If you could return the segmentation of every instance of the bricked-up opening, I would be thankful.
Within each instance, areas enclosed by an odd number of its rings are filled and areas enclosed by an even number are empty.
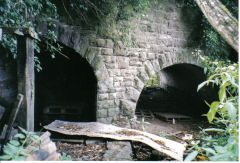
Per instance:
[[[173,113],[190,116],[195,118],[199,117],[203,114],[207,113],[208,109],[207,105],[205,104],[204,100],[210,102],[217,98],[215,88],[206,88],[197,92],[198,85],[206,79],[206,75],[204,74],[203,69],[197,66],[189,64],[177,64],[170,66],[163,69],[159,72],[159,77],[160,87],[145,87],[142,91],[137,104],[136,113],[141,109],[144,110],[151,110],[153,113],[158,112],[169,113]]]
[[[70,58],[68,59],[59,54],[56,54],[53,60],[48,52],[42,52],[39,57],[43,70],[39,72],[35,72],[35,87],[36,91],[35,104],[35,130],[39,130],[42,126],[50,123],[55,120],[63,120],[77,122],[87,122],[96,121],[96,106],[97,84],[97,80],[92,69],[87,60],[83,58],[78,54],[71,49],[64,47],[62,53],[68,56]]]

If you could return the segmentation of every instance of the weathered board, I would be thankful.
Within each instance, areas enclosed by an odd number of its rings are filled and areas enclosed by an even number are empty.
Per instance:
[[[154,114],[158,117],[164,119],[165,121],[169,121],[168,122],[173,120],[174,119],[180,121],[188,121],[192,120],[192,117],[180,114],[172,113],[155,112]]]
[[[107,124],[105,124],[97,122],[70,122],[58,120],[55,120],[55,121],[48,125],[44,126],[45,129],[63,134],[68,135],[79,135],[93,137],[98,137],[114,139],[119,140],[129,140],[141,142],[148,145],[157,150],[177,160],[183,161],[183,153],[185,149],[184,145],[180,143],[148,133],[136,130],[123,128]]]

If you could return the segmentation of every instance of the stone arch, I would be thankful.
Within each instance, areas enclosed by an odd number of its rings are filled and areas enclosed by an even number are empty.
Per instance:
[[[114,98],[113,83],[113,79],[109,75],[109,73],[104,62],[103,63],[104,58],[101,54],[105,54],[112,53],[113,49],[113,42],[109,40],[98,39],[96,35],[93,31],[84,30],[79,27],[69,26],[56,21],[54,21],[56,27],[54,31],[56,35],[58,42],[63,45],[74,50],[78,54],[83,58],[86,59],[89,64],[92,68],[96,77],[97,81],[97,100],[96,117],[97,121],[100,121],[106,123],[110,123],[112,120],[111,116],[115,115],[116,110],[113,111],[114,103],[113,98]],[[41,22],[38,27],[44,36],[48,32],[48,27],[47,22]],[[112,97],[105,97],[111,95]],[[110,94],[106,95],[106,92]]]
[[[157,104],[161,107],[163,112],[166,111],[181,113],[198,117],[203,114],[207,112],[208,108],[205,104],[203,98],[208,101],[212,101],[215,97],[215,90],[213,89],[207,90],[210,92],[197,92],[196,88],[198,84],[206,80],[206,75],[204,74],[202,66],[194,64],[191,62],[186,63],[185,61],[181,63],[177,63],[167,66],[166,66],[159,71],[160,77],[163,80],[160,88],[156,88],[156,92],[152,92],[152,96],[154,96],[156,101],[156,97],[163,97],[163,95],[160,96],[155,93],[162,91],[161,94],[169,92],[172,94],[171,92],[176,91],[176,94],[170,98],[177,99],[176,103],[182,105],[175,105],[173,108],[173,104],[168,110],[164,110],[164,105]],[[143,99],[140,92],[141,100],[141,105],[138,105],[138,107],[142,105],[142,101]],[[186,99],[182,101],[188,101],[187,104],[185,102],[181,103],[182,99]],[[144,88],[148,92],[154,88],[148,89]],[[178,108],[185,108],[182,110],[175,110]],[[155,108],[155,110],[150,107],[153,111],[157,111]],[[156,102],[153,104],[153,108],[156,104]],[[144,97],[147,97],[145,92]],[[164,97],[159,99],[165,99]],[[193,99],[190,102],[189,99]],[[147,105],[148,106],[150,101],[149,101]],[[174,107],[179,106],[176,108]]]
[[[137,75],[134,79],[134,85],[135,93],[131,93],[137,97],[133,99],[131,98],[129,98],[131,102],[128,103],[131,103],[132,109],[134,108],[134,113],[136,108],[137,102],[140,96],[145,84],[154,74],[158,73],[165,68],[169,67],[173,65],[180,64],[187,64],[194,65],[200,67],[202,67],[200,62],[199,61],[198,57],[194,57],[191,53],[180,53],[177,55],[173,55],[173,56],[166,54],[165,55],[163,54],[158,55],[156,59],[144,61],[143,66],[141,69],[140,67]],[[133,113],[132,115],[132,119],[134,117]]]

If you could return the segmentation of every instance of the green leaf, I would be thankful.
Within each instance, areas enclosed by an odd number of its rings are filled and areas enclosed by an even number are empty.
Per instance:
[[[227,149],[221,146],[214,146],[214,147],[217,152],[217,153],[221,153],[222,154],[227,152]]]
[[[11,140],[9,143],[15,146],[19,146],[21,144],[19,142],[15,140]]]
[[[27,135],[28,133],[26,130],[20,127],[18,127],[22,133],[23,133]]]
[[[202,82],[202,83],[198,85],[197,91],[199,91],[202,87],[206,85],[208,81],[206,81]]]
[[[201,148],[204,150],[207,152],[208,152],[214,155],[216,154],[215,150],[214,150],[211,148]]]
[[[21,133],[16,134],[14,137],[17,138],[24,139],[25,137],[25,135]]]
[[[3,149],[3,151],[5,154],[12,155],[14,152],[9,148],[10,147],[5,145]]]
[[[220,102],[223,102],[226,97],[226,92],[225,87],[222,87],[221,85],[219,92],[219,98]]]
[[[8,160],[12,158],[10,155],[2,155],[1,157],[0,155],[0,160]]]
[[[25,161],[27,159],[23,156],[16,156],[14,160],[19,161]]]
[[[211,102],[213,103],[211,104],[209,112],[207,113],[207,117],[210,124],[212,122],[215,116],[217,110],[220,103],[221,102],[216,101],[215,102]]]
[[[228,102],[226,104],[225,102],[224,108],[226,108],[231,119],[236,119],[237,111],[234,105],[232,104],[234,103]]]
[[[198,156],[198,151],[196,150],[192,152],[183,160],[186,161],[191,161],[196,158],[197,154]]]
[[[40,150],[39,149],[33,146],[29,146],[29,148],[30,148],[34,151]]]

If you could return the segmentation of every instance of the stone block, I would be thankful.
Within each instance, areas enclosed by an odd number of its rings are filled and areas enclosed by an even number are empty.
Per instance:
[[[123,77],[114,77],[113,80],[115,82],[122,82],[123,81]]]
[[[104,153],[103,157],[103,161],[132,161],[132,148],[130,142],[124,141],[108,141],[107,144],[107,148],[108,150]]]
[[[106,44],[104,39],[96,39],[96,46],[101,47],[105,47],[105,43]]]
[[[117,57],[118,68],[123,69],[127,69],[129,65],[129,58],[127,57]]]
[[[132,52],[128,52],[127,56],[130,57],[138,57],[139,55],[139,53],[138,52],[134,52],[130,51]]]
[[[127,87],[126,90],[125,96],[128,97],[126,98],[135,102],[137,102],[138,99],[140,95],[140,92],[136,89],[132,87]]]
[[[147,59],[146,54],[145,52],[141,52],[140,54],[139,52],[139,60],[143,62],[144,61]]]
[[[123,99],[121,100],[120,101],[120,108],[123,114],[124,115],[129,117],[130,118],[134,117],[135,113],[136,105],[136,103],[129,100],[125,100]]]
[[[116,108],[109,108],[108,111],[108,117],[113,117],[117,116],[117,112]]]
[[[97,64],[99,64],[97,70],[95,72],[96,78],[97,76],[98,81],[103,81],[101,82],[109,81],[110,77],[109,79],[109,75],[108,72],[105,66],[102,62],[98,61],[100,62]],[[97,58],[96,56],[95,58]]]
[[[132,71],[129,69],[121,69],[121,76],[125,77],[129,77],[133,75]]]
[[[134,86],[133,81],[127,81],[123,82],[123,85],[121,86],[129,87]]]
[[[118,63],[105,63],[106,68],[109,69],[116,69],[118,67],[117,64]]]
[[[116,94],[118,93],[109,93],[109,98],[107,99],[111,100],[116,98]]]
[[[91,64],[94,59],[96,55],[99,55],[100,49],[95,47],[89,47],[85,55],[85,57],[90,64]]]
[[[102,48],[101,50],[101,54],[104,55],[113,55],[113,49],[109,48]]]
[[[102,110],[110,108],[113,108],[114,106],[114,100],[105,100],[103,101],[99,101],[97,102],[98,110]]]
[[[147,55],[147,59],[152,60],[156,58],[156,54],[152,53],[148,53]]]
[[[138,74],[137,75],[140,80],[144,83],[146,83],[149,79],[149,77],[144,68],[140,67],[142,68],[138,68]]]
[[[120,99],[124,98],[124,92],[116,92],[116,99]]]
[[[114,49],[114,55],[119,56],[126,56],[127,54],[123,49],[115,48]]]
[[[120,99],[115,99],[114,102],[115,106],[120,106]]]
[[[141,67],[142,66],[142,62],[138,61],[130,61],[129,65],[132,66]]]
[[[136,77],[135,79],[134,77],[134,88],[135,88],[139,91],[141,92],[142,88],[143,90],[144,84],[140,79]]]
[[[114,77],[121,76],[121,72],[120,69],[112,69],[108,70],[108,72],[110,77]]]
[[[107,109],[98,109],[97,112],[97,118],[106,118],[108,116]]]
[[[98,117],[97,122],[100,122],[106,124],[111,124],[111,123],[113,119],[112,117],[109,117],[105,118],[99,118]]]
[[[116,56],[103,56],[103,59],[105,63],[116,63]]]
[[[147,73],[149,77],[151,77],[157,72],[155,72],[151,62],[149,60],[145,62],[144,61],[144,66],[145,70]]]
[[[125,88],[123,87],[118,87],[120,88],[116,88],[116,92],[124,92],[125,90]]]
[[[152,63],[153,67],[155,72],[158,73],[160,70],[160,68],[158,60],[156,59],[157,60],[153,60]]]
[[[109,97],[108,93],[103,93],[105,94],[98,94],[98,100],[100,101],[104,100],[108,100],[109,98]]]
[[[106,42],[106,47],[109,48],[113,48],[114,47],[114,43],[111,39],[107,39]]]
[[[130,59],[130,61],[139,61],[139,57],[129,57]]]
[[[114,82],[113,85],[115,87],[120,87],[121,85],[121,83],[119,82]]]

